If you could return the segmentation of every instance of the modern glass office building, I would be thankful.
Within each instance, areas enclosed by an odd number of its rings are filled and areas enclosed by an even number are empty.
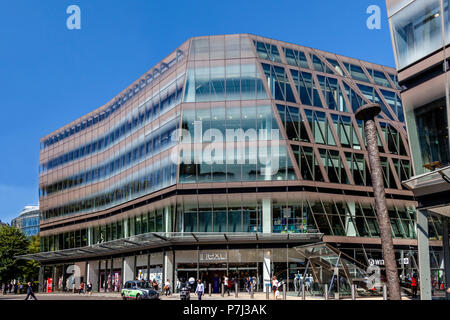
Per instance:
[[[28,237],[33,236],[38,234],[40,230],[40,217],[39,206],[25,206],[25,207],[19,215],[19,216],[11,221],[11,226],[15,226],[24,232]]]
[[[41,279],[52,278],[57,289],[70,286],[71,271],[75,270],[78,278],[92,282],[95,290],[118,290],[124,281],[138,277],[175,280],[180,277],[194,276],[210,282],[226,273],[242,279],[246,276],[256,276],[260,290],[273,274],[288,281],[288,288],[293,289],[292,278],[297,272],[304,272],[307,263],[296,247],[324,241],[361,263],[383,265],[363,128],[353,113],[361,105],[371,102],[381,103],[382,113],[377,117],[378,143],[396,252],[401,274],[417,270],[416,251],[415,202],[411,191],[402,187],[401,182],[410,178],[412,169],[403,109],[395,69],[306,47],[248,34],[233,35],[196,37],[188,40],[107,104],[41,139],[39,185],[41,212],[41,253],[27,257],[43,262]],[[315,280],[325,283],[322,272],[313,269]],[[432,219],[430,230],[439,230]]]
[[[419,257],[422,299],[429,299],[437,295],[444,295],[444,288],[450,288],[450,260],[448,236],[448,228],[450,213],[450,144],[449,136],[450,102],[450,19],[449,0],[387,0],[388,13],[398,72],[399,83],[402,89],[401,95],[404,106],[411,148],[414,177],[404,182],[405,186],[413,192],[418,202],[417,221],[419,233]],[[428,223],[431,219],[439,220],[440,238],[439,259],[430,258],[428,240],[429,236]]]

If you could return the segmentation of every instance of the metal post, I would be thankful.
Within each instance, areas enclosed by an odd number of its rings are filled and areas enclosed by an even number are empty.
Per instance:
[[[209,296],[213,295],[212,294],[212,284],[210,283],[208,284]]]
[[[224,297],[224,283],[222,283],[221,286],[221,296]]]
[[[39,282],[38,287],[38,292],[44,292],[44,288],[43,284],[44,280],[44,269],[45,267],[41,265],[39,268],[38,281]]]
[[[287,299],[286,288],[286,283],[283,283],[283,300],[286,300]]]
[[[390,220],[388,214],[383,179],[383,173],[381,167],[380,158],[378,153],[377,132],[374,118],[381,112],[381,108],[379,104],[374,103],[370,103],[360,107],[355,113],[356,119],[364,121],[364,127],[367,143],[367,148],[374,194],[377,217],[379,225],[383,256],[385,264],[387,283],[389,287],[390,300],[401,300],[401,294],[398,273],[393,244]]]
[[[269,286],[270,285],[266,284],[266,300],[269,300]]]
[[[446,291],[450,286],[450,256],[449,239],[448,235],[449,235],[448,225],[449,219],[446,217],[442,217],[443,240],[444,266],[444,275],[445,281],[446,299],[450,301],[450,293]]]
[[[324,288],[325,300],[328,300],[328,284],[323,285],[326,286]]]
[[[419,268],[420,300],[432,300],[431,284],[430,265],[429,239],[428,232],[428,214],[427,210],[416,210],[417,230],[418,252]]]
[[[239,285],[237,280],[235,283],[235,298],[238,298],[238,295]]]
[[[387,285],[385,284],[383,284],[383,300],[387,300],[388,295],[387,292]]]
[[[356,300],[356,286],[355,284],[351,284],[351,290],[352,300]]]
[[[301,290],[302,300],[306,300],[305,284],[303,283],[302,282]]]

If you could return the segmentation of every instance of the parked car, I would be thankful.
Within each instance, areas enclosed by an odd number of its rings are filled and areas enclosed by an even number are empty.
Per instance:
[[[127,281],[121,291],[121,295],[123,300],[132,299],[138,300],[147,299],[159,299],[159,293],[153,289],[152,285],[147,281],[139,280],[133,280],[131,281]]]

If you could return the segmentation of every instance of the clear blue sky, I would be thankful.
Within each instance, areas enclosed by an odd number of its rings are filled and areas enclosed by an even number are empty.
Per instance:
[[[324,0],[320,1],[300,0],[232,0],[222,1],[200,0],[181,1],[141,0],[47,0],[43,1],[29,0],[0,1],[0,103],[1,111],[0,140],[2,153],[0,159],[0,220],[8,222],[18,214],[26,204],[38,204],[38,173],[39,139],[43,136],[107,102],[191,36],[239,33],[250,33],[295,43],[394,67],[393,54],[384,0]],[[366,26],[366,8],[373,4],[381,6],[382,30],[369,30]],[[66,25],[66,9],[71,3],[81,7],[81,30],[67,30]]]

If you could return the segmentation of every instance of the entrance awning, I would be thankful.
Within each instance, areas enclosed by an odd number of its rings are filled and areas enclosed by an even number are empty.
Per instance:
[[[419,210],[427,209],[433,213],[445,216],[450,217],[450,166],[448,166],[421,175],[415,176],[408,180],[401,183],[415,194],[414,195],[419,203]]]
[[[366,271],[367,267],[336,248],[326,243],[319,243],[295,247],[296,251],[306,259],[308,260],[316,279],[319,279],[317,271],[320,267],[333,273],[337,270],[339,275],[343,276],[349,280],[349,283],[361,282],[365,282],[368,276]]]
[[[130,237],[96,244],[84,247],[17,256],[18,259],[34,260],[44,262],[67,260],[85,259],[98,256],[118,254],[123,253],[170,246],[194,245],[209,244],[233,244],[282,243],[317,242],[322,240],[323,233],[282,234],[264,233],[169,233],[165,232],[161,233],[157,233],[151,232]]]

